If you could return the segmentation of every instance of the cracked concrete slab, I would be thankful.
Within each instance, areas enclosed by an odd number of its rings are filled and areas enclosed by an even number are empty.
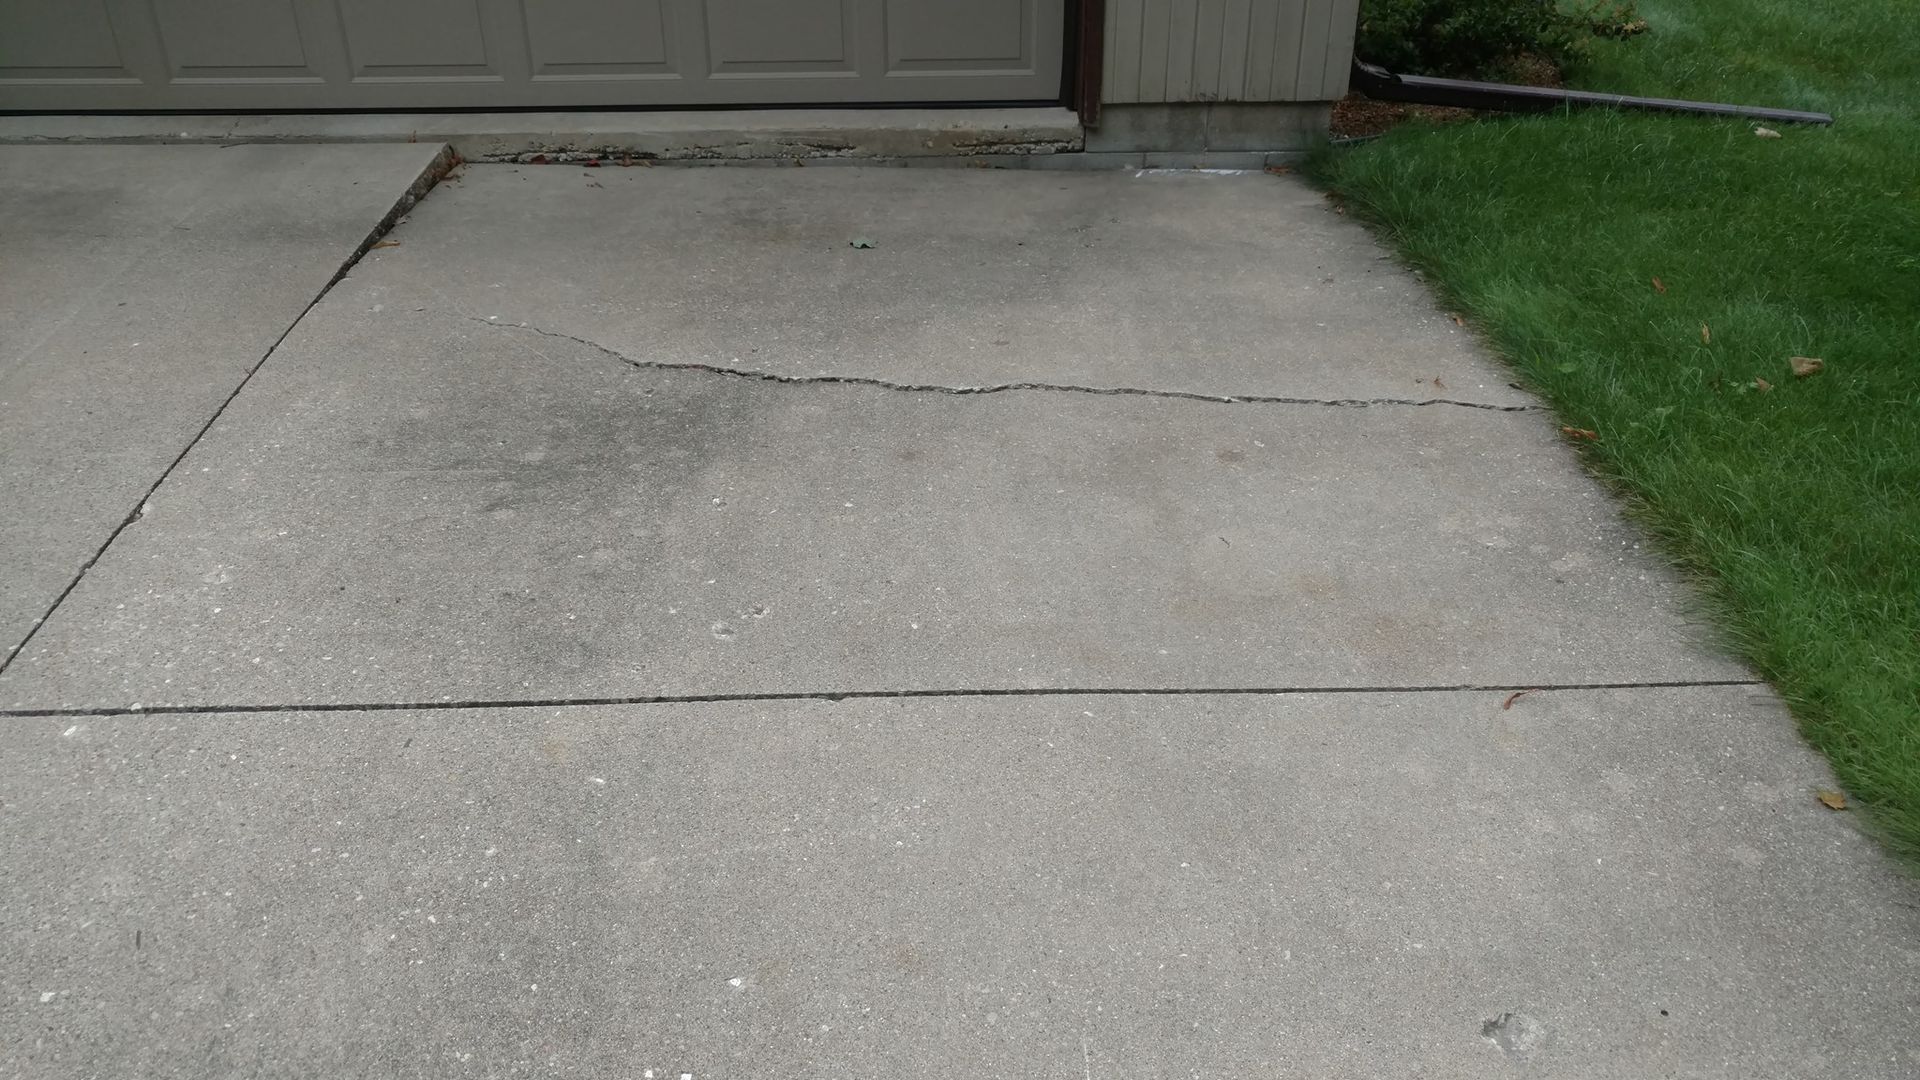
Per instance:
[[[467,317],[468,321],[501,329],[572,342],[636,368],[653,371],[692,372],[787,385],[834,385],[867,387],[912,393],[937,393],[955,396],[979,396],[1020,391],[1060,392],[1100,396],[1147,397],[1232,404],[1283,404],[1333,407],[1410,406],[1448,406],[1502,412],[1540,411],[1542,405],[1497,405],[1443,397],[1359,398],[1320,399],[1276,395],[1203,393],[1194,391],[1099,385],[1082,385],[1027,381],[956,385],[908,383],[869,377],[836,375],[791,375],[748,368],[693,362],[636,358],[587,338],[526,324],[501,323],[495,318]]]
[[[790,376],[834,375],[942,385],[1037,382],[1311,398],[1451,397],[1504,406],[1531,402],[1360,228],[1332,212],[1312,188],[1284,177],[1136,171],[1020,174],[997,170],[786,169],[744,170],[492,165],[470,167],[420,207],[401,247],[382,255],[407,277],[394,283],[395,301],[559,327],[638,357],[759,369]]]
[[[0,506],[0,565],[0,657],[10,653],[223,401],[435,159],[433,145],[344,147],[0,146],[0,340]]]
[[[1491,693],[892,701],[9,721],[0,856],[11,870],[0,890],[0,1072],[9,1075],[731,1077],[1259,1077],[1601,1080],[1839,1076],[1891,1080],[1920,1073],[1920,897],[1814,789],[1832,782],[1770,697],[1736,689],[1532,694],[1508,709]]]
[[[0,703],[21,707],[415,701],[966,688],[1395,686],[1747,679],[1686,621],[1677,586],[1564,449],[1545,416],[1445,406],[1331,407],[1035,391],[961,395],[850,385],[801,385],[632,366],[600,347],[405,304],[417,282],[400,248],[376,252],[316,307],[4,676]]]

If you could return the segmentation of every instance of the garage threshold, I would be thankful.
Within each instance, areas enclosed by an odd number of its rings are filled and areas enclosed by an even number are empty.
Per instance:
[[[1071,109],[1055,106],[894,109],[789,109],[696,111],[217,115],[0,115],[0,144],[203,143],[207,144],[436,142],[446,144],[466,160],[480,162],[572,161],[597,159],[689,164],[782,164],[796,162],[1085,169],[1154,167],[1254,169],[1299,159],[1299,151],[1087,149],[1086,132]]]
[[[471,161],[526,161],[538,156],[559,160],[625,156],[644,160],[693,161],[837,158],[869,159],[1054,155],[1084,150],[1084,134],[1075,113],[1061,108],[795,109],[704,111],[225,115],[30,115],[0,117],[0,143],[189,143],[444,142]]]

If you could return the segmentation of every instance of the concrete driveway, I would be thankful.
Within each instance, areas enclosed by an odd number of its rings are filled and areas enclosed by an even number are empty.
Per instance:
[[[1688,617],[1688,596],[1556,438],[1553,422],[1363,234],[1298,182],[1276,177],[939,169],[466,167],[373,247],[369,233],[433,164],[430,147],[0,149],[7,472],[9,593],[0,633],[22,645],[0,675],[0,1074],[29,1076],[1128,1077],[1904,1077],[1920,1071],[1920,893],[1812,792],[1832,782],[1776,701]],[[179,219],[224,237],[196,248],[154,223]]]

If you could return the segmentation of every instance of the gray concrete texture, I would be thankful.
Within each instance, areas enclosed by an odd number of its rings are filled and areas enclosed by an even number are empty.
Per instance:
[[[465,274],[459,261],[429,273],[408,250],[416,221],[319,304],[0,681],[0,701],[16,707],[474,700],[856,690],[1462,685],[1746,678],[1688,624],[1671,580],[1563,451],[1544,416],[1439,405],[1348,407],[1021,390],[984,396],[638,368],[596,346],[466,315],[440,293]],[[686,355],[667,337],[645,355]]]
[[[1169,102],[1109,104],[1103,108],[1099,127],[1087,133],[1084,145],[1091,152],[1138,151],[1158,153],[1216,151],[1309,151],[1327,138],[1332,106],[1323,102]]]
[[[758,1077],[1388,1077],[1640,1080],[1656,1077],[1904,1079],[1920,1071],[1920,915],[1867,840],[1807,794],[1826,774],[1773,705],[1746,688],[1534,694],[1506,709],[1496,693],[749,703],[484,711],[52,718],[12,722],[0,774],[8,805],[0,911],[0,1073],[11,1076]]]
[[[444,185],[307,313],[0,679],[0,1076],[983,1077],[1890,1078],[1920,1070],[1920,896],[1817,791],[1834,783],[1772,696],[1699,638],[1677,581],[1648,554],[1537,412],[1373,245],[1303,187],[1279,178],[830,169],[693,170],[484,166]],[[120,409],[87,454],[193,436]],[[1421,687],[1742,681],[1743,685],[1497,692]],[[30,280],[12,306],[35,312],[72,289]],[[88,349],[79,318],[47,328],[51,348]],[[216,339],[254,298],[246,292],[205,320]],[[905,690],[955,695],[828,701],[835,694]],[[147,297],[173,298],[169,277],[140,274]],[[737,700],[597,703],[669,694]]]
[[[1081,175],[974,170],[796,169],[791,172],[545,166],[470,168],[418,208],[399,248],[381,253],[382,263],[415,278],[430,307],[556,328],[644,358],[732,365],[788,375],[848,375],[951,386],[1034,380],[1083,385],[1322,398],[1450,398],[1505,405],[1532,403],[1356,224],[1330,211],[1311,187],[1270,177],[1121,172]]]
[[[438,147],[25,147],[0,147],[0,451],[0,566],[0,657],[12,651],[117,523],[136,510],[150,485],[428,167]]]

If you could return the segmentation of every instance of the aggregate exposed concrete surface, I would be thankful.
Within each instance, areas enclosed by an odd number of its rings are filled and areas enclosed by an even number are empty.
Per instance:
[[[1505,1077],[1636,1080],[1659,1076],[1897,1078],[1920,1070],[1920,916],[1867,839],[1805,795],[1826,773],[1777,709],[1746,688],[1537,693],[1504,710],[1500,693],[742,703],[513,710],[37,719],[13,722],[0,773],[9,800],[0,971],[0,1074],[28,1076],[1037,1077]]]
[[[140,507],[141,496],[436,158],[437,146],[352,147],[0,147],[0,458],[0,566],[0,657],[11,652],[116,525]]]
[[[461,170],[316,303],[183,458],[0,678],[0,1075],[527,1077],[1517,1077],[1908,1077],[1920,1070],[1920,893],[1856,826],[1814,799],[1834,781],[1774,697],[1692,623],[1687,595],[1555,437],[1552,422],[1361,233],[1281,177],[834,169],[677,170],[487,165]]]
[[[1745,678],[1686,621],[1672,580],[1563,451],[1544,416],[1444,406],[1339,407],[1021,390],[983,396],[640,369],[592,345],[427,309],[444,277],[382,252],[331,293],[189,457],[143,521],[103,558],[0,682],[0,702],[17,707],[472,700],[874,689],[1514,685]]]
[[[637,357],[743,367],[785,375],[863,376],[909,383],[976,385],[1028,380],[1092,386],[1316,398],[1453,399],[1515,407],[1533,404],[1357,225],[1331,212],[1313,189],[1267,176],[1124,171],[1072,175],[981,170],[800,169],[769,176],[759,170],[545,166],[474,169],[422,206],[403,247],[382,253],[382,262],[416,278],[429,307],[558,329]]]

